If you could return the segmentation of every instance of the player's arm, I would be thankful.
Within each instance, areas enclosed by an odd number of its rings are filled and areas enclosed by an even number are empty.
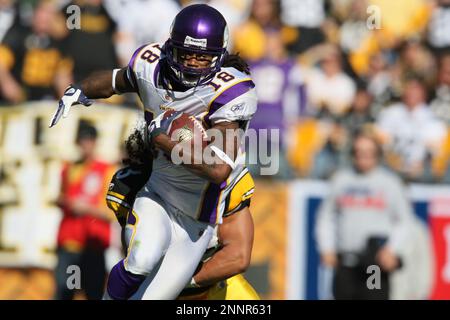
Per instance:
[[[54,126],[59,120],[62,117],[66,118],[72,105],[81,104],[85,106],[90,106],[92,103],[91,99],[97,99],[108,98],[117,93],[136,92],[136,89],[129,79],[129,67],[123,67],[125,68],[112,70],[96,72],[89,76],[78,84],[72,84],[66,89],[63,96],[60,100],[56,111],[51,120],[50,127]]]
[[[245,272],[250,263],[254,232],[253,220],[248,207],[246,207],[240,211],[223,219],[223,223],[218,228],[219,240],[223,247],[217,252],[207,261],[201,265],[199,271],[195,274],[193,278],[196,284],[201,287],[210,285],[226,279],[238,274]]]
[[[167,154],[171,155],[174,148],[178,148],[173,151],[183,159],[190,159],[182,163],[184,166],[197,175],[202,177],[214,183],[219,184],[226,180],[231,172],[237,155],[239,135],[235,133],[239,128],[238,122],[221,122],[211,127],[221,134],[223,138],[211,142],[206,148],[211,149],[196,155],[190,147],[184,148],[182,143],[172,141],[170,137],[163,133],[151,138],[153,145]],[[205,154],[211,154],[212,158],[206,163],[202,156]],[[228,154],[223,150],[229,150]]]
[[[149,129],[149,141],[152,141],[156,147],[162,150],[168,155],[176,155],[183,159],[183,165],[194,173],[216,184],[220,184],[226,180],[234,167],[239,145],[243,137],[242,133],[248,122],[256,111],[257,105],[257,99],[256,92],[252,81],[244,81],[233,86],[234,91],[229,88],[217,96],[214,101],[215,107],[206,114],[203,119],[212,128],[208,133],[211,137],[212,141],[207,146],[204,151],[199,154],[195,153],[196,149],[187,147],[185,142],[177,143],[171,140],[169,136],[162,134],[163,130],[152,131],[152,125]],[[167,118],[166,123],[172,120]],[[204,155],[208,157],[198,158]],[[187,141],[188,146],[192,145]]]
[[[127,72],[128,67],[125,67],[114,71],[110,70],[106,71],[99,71],[94,73],[85,79],[80,83],[80,88],[88,99],[99,99],[108,98],[117,93],[135,92],[136,91],[128,79]],[[113,80],[113,75],[115,79]]]

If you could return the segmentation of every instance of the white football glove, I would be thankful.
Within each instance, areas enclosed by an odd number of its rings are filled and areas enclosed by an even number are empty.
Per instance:
[[[94,101],[89,100],[86,96],[82,91],[80,87],[76,85],[70,85],[65,91],[63,97],[59,100],[59,104],[57,109],[49,125],[50,128],[54,126],[59,121],[61,117],[65,118],[67,117],[71,107],[73,105],[81,104],[85,106],[90,106]]]
[[[158,116],[153,120],[150,123],[147,128],[146,138],[147,138],[150,143],[152,142],[153,138],[162,133],[167,134],[173,121],[174,120],[182,114],[182,112],[178,111],[173,111],[167,117],[166,113],[163,113]]]

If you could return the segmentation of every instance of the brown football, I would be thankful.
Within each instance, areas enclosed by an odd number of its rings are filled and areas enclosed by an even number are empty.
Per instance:
[[[207,142],[207,135],[206,130],[203,126],[202,123],[190,115],[185,113],[182,113],[173,120],[169,129],[168,135],[174,141],[182,142],[191,140],[195,138],[194,142],[201,141],[203,146],[206,146]],[[174,111],[166,111],[170,116],[170,112]]]

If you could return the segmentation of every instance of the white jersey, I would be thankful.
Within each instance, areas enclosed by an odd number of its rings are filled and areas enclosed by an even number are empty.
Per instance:
[[[192,115],[208,127],[220,122],[229,121],[238,121],[243,124],[244,131],[248,126],[248,122],[256,111],[257,101],[254,85],[250,77],[234,68],[222,68],[207,85],[201,85],[183,92],[174,91],[165,89],[160,83],[160,59],[162,43],[144,45],[135,52],[129,64],[128,73],[129,80],[137,90],[141,100],[144,106],[147,120],[160,114],[169,109],[180,111]],[[222,217],[225,207],[225,200],[235,182],[239,179],[245,164],[245,155],[241,149],[235,161],[235,167],[226,181],[220,185],[214,184],[194,174],[181,165],[175,165],[161,154],[153,160],[153,172],[146,186],[161,197],[164,201],[189,216],[200,221],[217,224],[222,222]]]

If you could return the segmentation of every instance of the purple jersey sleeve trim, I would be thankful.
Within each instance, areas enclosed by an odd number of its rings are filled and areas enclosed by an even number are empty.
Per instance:
[[[128,64],[128,66],[132,69],[130,70],[134,71],[134,66],[136,58],[141,50],[148,45],[146,44],[142,46],[137,49],[133,54]]]
[[[250,80],[247,80],[240,82],[229,88],[228,88],[218,95],[212,102],[209,107],[208,114],[204,117],[204,121],[209,127],[211,126],[210,117],[213,114],[221,107],[226,104],[243,94],[255,87],[255,84]]]
[[[144,45],[140,47],[133,53],[133,54],[128,64],[127,69],[126,76],[128,81],[135,90],[138,90],[138,87],[135,73],[134,68],[136,58],[142,49],[148,45]]]

